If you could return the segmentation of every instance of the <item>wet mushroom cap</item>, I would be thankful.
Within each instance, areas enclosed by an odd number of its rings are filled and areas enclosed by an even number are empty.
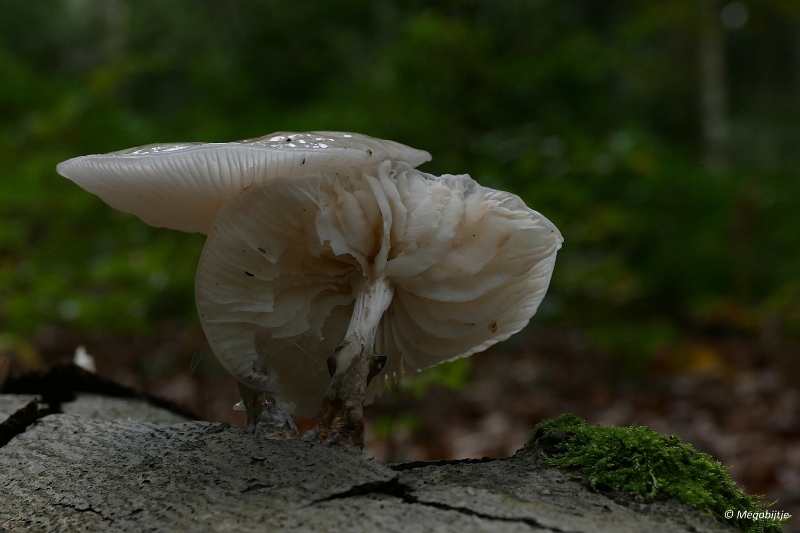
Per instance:
[[[209,232],[196,277],[196,298],[201,321],[214,351],[225,367],[240,380],[258,389],[274,385],[292,413],[314,415],[330,382],[326,359],[343,339],[352,315],[356,294],[361,284],[384,278],[393,285],[394,295],[378,326],[374,351],[389,358],[386,366],[368,388],[370,397],[382,390],[387,379],[398,380],[408,373],[481,351],[521,330],[535,313],[546,292],[562,237],[555,226],[513,194],[482,187],[468,176],[435,176],[416,171],[410,163],[389,161],[344,171],[321,170],[291,179],[278,178],[247,190],[226,202]]]
[[[280,132],[257,138],[227,143],[186,143],[154,144],[105,154],[83,156],[64,161],[57,166],[58,172],[120,211],[132,213],[149,225],[191,232],[207,233],[218,211],[227,200],[252,185],[263,183],[275,177],[289,178],[314,172],[321,168],[349,168],[389,159],[405,161],[414,166],[430,160],[430,154],[392,141],[382,140],[359,134],[321,131],[304,133]]]

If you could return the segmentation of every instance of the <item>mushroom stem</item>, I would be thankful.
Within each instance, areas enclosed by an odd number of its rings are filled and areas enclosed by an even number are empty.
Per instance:
[[[247,429],[257,436],[266,439],[290,439],[299,437],[299,433],[294,421],[282,407],[275,393],[271,391],[252,388],[245,384],[237,382],[247,414]]]
[[[363,412],[367,384],[385,365],[386,357],[373,355],[373,347],[378,326],[383,314],[391,302],[393,295],[393,286],[389,281],[382,277],[372,281],[365,280],[359,290],[356,299],[352,317],[343,342],[333,352],[328,359],[328,366],[332,379],[317,415],[317,424],[310,437],[327,444],[351,445],[363,448],[365,443]]]

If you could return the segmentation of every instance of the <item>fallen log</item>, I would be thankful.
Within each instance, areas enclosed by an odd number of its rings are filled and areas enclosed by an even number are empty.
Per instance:
[[[189,420],[184,414],[153,405],[146,397],[128,394],[124,398],[62,390],[57,408],[26,394],[0,395],[0,421],[14,420],[5,430],[14,432],[0,450],[0,531],[262,531],[420,531],[465,533],[474,531],[527,532],[728,532],[736,530],[677,502],[612,499],[566,477],[528,449],[502,460],[442,461],[382,464],[354,448],[325,446],[301,441],[267,441],[230,425]]]

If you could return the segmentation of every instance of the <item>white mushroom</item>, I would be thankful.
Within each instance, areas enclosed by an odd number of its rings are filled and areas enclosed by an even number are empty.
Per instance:
[[[226,203],[212,227],[198,267],[196,294],[201,320],[215,353],[221,356],[229,371],[254,388],[275,388],[292,412],[311,416],[318,409],[316,439],[363,446],[362,406],[366,396],[380,392],[386,379],[399,379],[405,374],[480,351],[513,335],[528,323],[545,294],[562,237],[554,225],[511,194],[482,187],[467,176],[435,176],[419,172],[405,162],[385,160],[377,165],[341,170],[326,170],[293,179],[275,179],[263,186],[251,188]],[[378,374],[369,391],[365,390],[371,377]]]
[[[197,304],[203,328],[218,359],[241,383],[250,426],[283,436],[292,434],[291,419],[281,414],[280,401],[292,412],[307,415],[317,413],[317,428],[310,434],[322,442],[363,445],[363,402],[382,390],[386,380],[480,351],[520,331],[534,314],[547,289],[562,237],[555,226],[512,194],[482,187],[465,175],[436,177],[413,169],[430,156],[409,147],[354,134],[314,133],[310,134],[275,134],[258,143],[213,145],[180,145],[173,150],[158,147],[80,158],[60,164],[58,171],[122,210],[133,212],[154,225],[209,232],[196,277]],[[155,213],[147,209],[162,201],[165,205],[180,204],[191,213],[185,224],[176,212]],[[302,155],[284,145],[326,135],[334,145],[321,141]],[[180,197],[180,187],[196,192],[201,209]],[[102,183],[111,173],[114,186]]]
[[[207,234],[213,220],[225,201],[253,185],[261,184],[275,177],[291,177],[314,172],[321,168],[348,168],[386,159],[403,160],[415,166],[430,160],[430,154],[392,141],[382,140],[359,134],[321,131],[304,133],[278,132],[258,138],[226,143],[179,143],[153,144],[105,154],[78,157],[59,163],[57,172],[99,197],[117,210],[134,214],[151,226]]]
[[[258,138],[228,143],[181,143],[153,144],[105,154],[78,157],[60,163],[56,168],[59,173],[119,210],[134,214],[152,226],[207,234],[218,212],[225,202],[249,187],[257,187],[276,177],[289,178],[328,169],[348,169],[385,160],[403,160],[414,166],[430,160],[430,154],[395,142],[377,139],[362,134],[320,131],[316,132],[278,132]],[[284,437],[297,435],[294,423],[282,407],[271,388],[252,388],[242,382],[242,376],[237,376],[244,403],[248,412],[248,427],[264,436]],[[231,354],[216,353],[227,368],[226,360]],[[266,381],[260,380],[260,386],[265,387]]]
[[[76,348],[74,353],[73,362],[75,365],[90,373],[96,373],[96,367],[94,359],[87,351],[85,347],[81,345]]]

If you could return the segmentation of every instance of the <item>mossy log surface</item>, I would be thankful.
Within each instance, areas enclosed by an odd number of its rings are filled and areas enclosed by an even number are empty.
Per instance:
[[[310,531],[519,532],[729,532],[735,530],[674,501],[638,503],[622,499],[617,502],[566,478],[558,469],[546,466],[536,454],[523,452],[504,460],[479,460],[381,464],[354,448],[332,447],[301,441],[265,441],[230,425],[189,420],[138,397],[118,398],[80,393],[54,408],[28,404],[32,395],[0,395],[0,422],[16,415],[16,423],[2,426],[15,432],[0,451],[0,531]]]

